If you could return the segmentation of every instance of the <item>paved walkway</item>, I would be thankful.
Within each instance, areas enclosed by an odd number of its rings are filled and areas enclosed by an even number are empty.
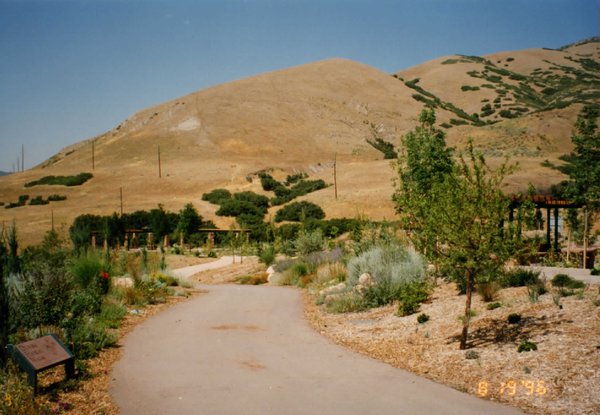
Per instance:
[[[386,415],[411,414],[519,414],[518,410],[476,398],[360,355],[333,344],[312,330],[303,317],[301,294],[295,289],[285,287],[221,285],[201,287],[210,291],[174,306],[139,325],[126,337],[123,358],[114,366],[110,390],[123,415],[252,414]]]
[[[230,256],[224,256],[214,261],[205,263],[186,267],[173,270],[172,273],[175,277],[186,279],[200,272],[210,270],[221,268],[229,265],[234,264],[234,257]],[[236,255],[235,259],[236,263],[240,263],[240,257]]]
[[[574,268],[548,267],[540,266],[530,266],[529,268],[535,271],[540,271],[540,278],[545,277],[549,282],[556,274],[566,274],[575,279],[580,280],[588,284],[600,285],[600,276],[593,276],[590,269]]]

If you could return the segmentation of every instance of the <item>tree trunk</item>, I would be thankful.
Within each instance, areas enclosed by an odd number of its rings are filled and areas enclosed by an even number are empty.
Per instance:
[[[583,269],[587,269],[587,260],[588,238],[588,212],[586,207],[584,207],[584,225],[583,246]]]
[[[468,332],[470,320],[472,294],[474,286],[474,279],[473,274],[471,270],[467,270],[465,275],[466,281],[466,301],[464,318],[463,323],[463,327],[460,342],[460,349],[462,350],[466,349],[467,345]]]

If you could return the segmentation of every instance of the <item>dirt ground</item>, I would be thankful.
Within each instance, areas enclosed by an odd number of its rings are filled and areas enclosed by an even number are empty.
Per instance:
[[[428,304],[423,304],[419,313],[404,317],[395,316],[396,306],[389,306],[358,313],[330,314],[323,308],[315,305],[315,294],[307,293],[305,297],[306,316],[315,329],[336,343],[352,349],[360,353],[469,393],[518,407],[531,414],[600,414],[600,396],[597,392],[600,384],[600,292],[598,286],[588,287],[584,294],[560,298],[560,308],[551,292],[540,297],[537,303],[530,302],[526,287],[512,288],[500,290],[497,301],[503,305],[493,311],[475,294],[473,306],[476,314],[472,321],[470,331],[470,347],[467,351],[459,350],[459,340],[462,324],[459,318],[464,312],[465,296],[458,296],[454,284],[440,283]],[[517,353],[517,347],[524,339],[536,343],[537,351]],[[519,313],[522,317],[520,324],[509,324],[506,319],[510,313]],[[422,313],[430,315],[429,321],[419,325],[416,317]],[[475,358],[467,359],[467,353],[472,353]]]

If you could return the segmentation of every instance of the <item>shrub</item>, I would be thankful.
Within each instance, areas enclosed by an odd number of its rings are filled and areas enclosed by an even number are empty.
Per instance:
[[[423,324],[428,321],[429,321],[430,317],[430,316],[424,313],[422,313],[417,317],[417,321],[419,324]]]
[[[29,182],[25,184],[25,187],[30,187],[38,185],[60,185],[69,186],[69,187],[82,185],[94,176],[90,173],[85,172],[72,176],[45,176],[40,179]]]
[[[258,174],[258,175],[261,181],[261,185],[264,191],[273,191],[282,185],[270,175],[266,172],[262,172]]]
[[[202,200],[207,201],[213,204],[220,205],[223,201],[232,199],[232,195],[229,190],[220,188],[221,189],[215,189],[210,192],[202,194]]]
[[[223,200],[221,203],[220,208],[216,211],[216,215],[221,216],[237,217],[243,214],[247,214],[255,216],[263,217],[266,212],[266,209],[257,206],[249,201],[236,199],[230,199],[228,200]]]
[[[299,262],[292,265],[289,269],[285,271],[286,275],[285,274],[285,279],[289,284],[294,285],[298,285],[301,278],[308,275],[309,273],[308,265],[302,262]]]
[[[578,289],[585,288],[585,283],[581,281],[573,279],[569,275],[565,274],[558,274],[551,280],[551,284],[555,287]]]
[[[494,303],[490,303],[486,305],[487,310],[493,310],[501,307],[502,306],[500,302],[492,302]]]
[[[242,285],[259,285],[266,284],[268,281],[268,274],[266,273],[262,273],[260,274],[252,275],[248,275],[237,278],[237,282]]]
[[[423,281],[415,281],[410,283],[409,283],[402,286],[398,297],[399,299],[398,314],[404,316],[414,314],[419,310],[420,304],[427,300],[430,294],[430,289],[428,284]]]
[[[539,279],[539,272],[537,272],[520,268],[517,268],[511,271],[505,272],[500,281],[501,285],[504,287],[517,287],[530,285],[541,284],[541,282]]]
[[[527,285],[528,295],[531,302],[534,303],[538,301],[539,300],[539,296],[542,295],[546,293],[546,288],[543,283],[539,283],[537,284]]]
[[[82,288],[98,285],[101,273],[103,267],[100,259],[95,253],[84,253],[71,260],[69,266],[69,270],[76,284]]]
[[[325,215],[324,211],[317,205],[311,202],[305,201],[295,202],[285,206],[276,213],[275,218],[275,222],[292,221],[300,222],[306,219],[323,219]]]
[[[313,231],[300,231],[295,241],[294,242],[294,246],[298,254],[302,256],[305,256],[313,252],[322,251],[324,244],[324,240],[322,232],[320,229],[317,229]]]
[[[326,306],[327,310],[332,313],[346,313],[363,311],[367,308],[363,299],[361,296],[353,292],[347,292],[335,296]]]
[[[246,192],[241,192],[233,194],[233,199],[236,200],[245,201],[250,203],[254,205],[262,211],[266,211],[269,206],[269,198],[263,195],[257,194],[251,191],[244,191]]]
[[[595,268],[591,270],[591,275],[595,276],[599,276],[600,274],[600,268]]]
[[[500,288],[499,284],[495,281],[491,281],[487,282],[477,283],[477,291],[482,298],[486,302],[490,302],[495,300],[498,292]]]
[[[264,264],[267,267],[271,266],[275,260],[277,254],[275,248],[272,244],[264,244],[259,246],[258,256],[259,262]]]
[[[168,287],[174,287],[179,285],[179,281],[175,278],[169,275],[163,274],[156,274],[152,276],[154,279]]]
[[[29,201],[29,205],[46,205],[50,203],[41,196],[36,196]]]
[[[0,413],[6,415],[46,414],[51,412],[48,408],[37,402],[33,397],[31,389],[27,381],[26,374],[21,371],[12,364],[10,364],[5,368],[0,367]]]
[[[521,342],[518,347],[517,349],[518,353],[524,352],[535,351],[537,350],[537,344],[528,340],[524,340],[526,341]]]
[[[87,359],[92,358],[98,355],[98,351],[104,348],[117,344],[117,337],[115,333],[109,332],[105,326],[91,318],[86,318],[80,320],[71,333],[70,331],[68,338],[72,345],[72,350],[76,357],[80,359]]]
[[[353,286],[357,284],[359,276],[365,273],[372,275],[376,283],[383,281],[390,281],[395,286],[414,281],[420,281],[425,279],[425,272],[423,259],[414,250],[406,248],[398,244],[386,244],[373,246],[350,260],[347,265],[348,271],[348,278],[349,284]]]
[[[47,200],[52,202],[57,201],[63,201],[67,199],[67,196],[65,195],[53,194],[49,196],[48,196]]]
[[[127,308],[122,304],[118,302],[112,301],[106,301],[102,304],[100,312],[98,316],[98,320],[107,327],[112,329],[116,329],[120,327],[122,321],[127,314]]]
[[[507,318],[507,322],[510,324],[517,324],[522,321],[521,320],[522,318],[520,314],[516,313],[510,313]]]
[[[298,174],[288,175],[285,182],[286,187],[287,186],[289,186],[293,184],[298,182],[298,181],[306,178],[309,176],[305,173],[296,173]]]

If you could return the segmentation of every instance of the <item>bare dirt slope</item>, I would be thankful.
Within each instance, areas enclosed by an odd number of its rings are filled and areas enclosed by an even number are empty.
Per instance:
[[[438,124],[446,126],[449,144],[463,146],[469,136],[494,160],[507,156],[521,163],[523,168],[509,181],[513,189],[524,189],[529,181],[540,187],[546,187],[562,178],[557,172],[541,167],[543,160],[555,161],[559,155],[571,151],[570,133],[581,104],[597,97],[600,79],[593,71],[600,43],[594,41],[557,51],[541,49],[500,53],[481,58],[446,57],[405,70],[393,76],[363,64],[343,59],[333,59],[256,76],[203,90],[138,112],[107,133],[72,145],[38,166],[22,173],[0,177],[0,203],[15,202],[20,195],[47,197],[52,194],[66,195],[68,200],[47,205],[0,209],[0,221],[7,224],[15,219],[24,244],[37,242],[52,223],[69,225],[81,213],[108,214],[120,211],[120,189],[123,194],[124,212],[153,208],[160,203],[170,210],[180,210],[186,202],[193,202],[202,215],[226,227],[228,222],[214,216],[215,206],[200,201],[201,194],[220,186],[234,190],[259,189],[257,182],[252,183],[252,173],[272,167],[283,175],[300,171],[333,183],[333,159],[337,153],[338,164],[339,198],[335,201],[331,187],[306,197],[324,206],[329,217],[363,214],[378,219],[394,217],[391,202],[393,171],[380,153],[365,142],[371,136],[370,125],[375,126],[383,139],[399,145],[400,137],[415,126],[424,103],[415,97],[424,93],[406,82],[419,77],[417,86],[441,101],[436,105]],[[94,179],[79,187],[46,186],[24,187],[25,183],[49,175],[71,175],[91,171]],[[493,114],[485,116],[480,108],[487,104],[495,108]],[[501,110],[508,110],[516,118],[508,119],[498,116]],[[161,179],[158,167],[158,148],[161,154]],[[464,85],[480,89],[462,91]],[[92,170],[92,148],[94,152],[94,166]]]

